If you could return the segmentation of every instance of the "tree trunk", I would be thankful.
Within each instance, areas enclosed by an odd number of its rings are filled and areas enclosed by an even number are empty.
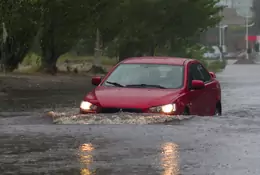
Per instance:
[[[42,70],[47,73],[49,73],[55,76],[58,70],[56,64],[57,61],[60,54],[57,53],[55,45],[54,24],[52,19],[47,19],[49,20],[46,20],[44,24],[43,24],[41,40],[42,57],[42,61],[41,70]]]
[[[49,74],[56,75],[58,71],[58,69],[56,65],[57,59],[58,58],[53,57],[49,57],[51,58],[47,61],[48,60],[43,60],[42,64],[42,68],[41,68],[44,72]]]
[[[56,64],[59,56],[57,53],[56,55],[54,43],[54,38],[51,37],[47,40],[49,41],[47,45],[47,41],[46,43],[42,48],[43,55],[41,69],[42,70],[47,73],[54,75],[56,74],[58,70]]]

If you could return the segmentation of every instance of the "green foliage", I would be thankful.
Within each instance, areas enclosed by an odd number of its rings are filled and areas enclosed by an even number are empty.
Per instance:
[[[210,50],[210,48],[205,47],[202,45],[197,44],[191,47],[186,50],[187,55],[185,55],[189,58],[195,59],[200,61],[209,71],[217,72],[225,68],[227,63],[225,59],[222,61],[217,60],[215,61],[207,61],[207,59],[203,56],[205,52],[211,51]]]
[[[46,70],[55,72],[56,66],[56,62],[59,56],[65,53],[73,47],[81,37],[84,34],[88,32],[87,27],[88,22],[90,17],[88,6],[88,1],[82,0],[70,1],[72,0],[64,0],[62,1],[58,0],[54,0],[50,1],[46,0],[47,1],[41,1],[42,14],[41,24],[42,22],[41,31],[41,36],[40,43],[42,50],[43,67],[48,69]]]
[[[38,22],[40,18],[39,7],[36,1],[22,0],[16,0],[18,1],[10,0],[0,0],[0,7],[1,5],[0,11],[1,33],[3,33],[3,29],[2,24],[4,24],[8,35],[7,39],[3,46],[3,50],[1,50],[2,56],[2,63],[4,63],[7,69],[11,71],[17,67],[29,50],[34,37],[39,27]],[[3,43],[2,36],[0,40],[2,44]]]
[[[218,72],[224,69],[225,68],[227,63],[226,60],[221,61],[217,60],[215,61],[214,61],[210,63],[209,63],[207,67],[209,71],[216,72]]]
[[[191,47],[186,50],[187,56],[187,58],[190,58],[198,60],[206,67],[208,67],[208,61],[207,63],[206,58],[204,58],[203,54],[208,51],[208,48],[205,48],[204,46],[197,44]]]
[[[211,27],[215,26],[220,20],[219,11],[221,7],[216,6],[217,0],[150,0],[140,0],[136,1],[128,0],[58,0],[2,0],[0,4],[4,7],[0,12],[3,21],[7,23],[7,28],[10,29],[10,33],[17,42],[16,48],[25,47],[23,54],[20,54],[19,61],[29,50],[29,46],[35,42],[35,37],[39,42],[42,67],[55,71],[56,63],[59,57],[73,48],[77,47],[77,53],[84,53],[84,49],[89,51],[85,51],[93,54],[97,29],[101,32],[101,48],[111,57],[119,57],[123,59],[129,56],[162,54],[173,55],[187,55],[186,48],[190,48],[188,55],[203,62],[202,51],[199,47],[194,45],[197,41],[197,37],[204,31]]]
[[[27,40],[31,40],[32,38],[30,34],[35,32],[38,28],[38,21],[40,17],[40,13],[38,12],[39,8],[39,5],[35,2],[37,1],[29,0],[2,0],[0,1],[1,11],[0,9],[1,23],[3,23],[4,22],[6,26],[9,37],[16,36],[20,39]],[[2,27],[1,25],[1,29],[2,31]],[[21,34],[19,35],[17,36],[17,34]]]
[[[28,53],[24,58],[22,63],[20,63],[24,66],[31,66],[40,67],[41,65],[41,57],[38,55],[34,53]]]
[[[138,1],[126,1],[121,8],[124,13],[121,15],[123,23],[119,35],[119,45],[127,45],[127,43],[134,43],[131,45],[137,45],[139,50],[143,53],[149,53],[151,47],[158,47],[163,46],[167,48],[169,54],[179,52],[183,49],[183,46],[190,46],[194,44],[192,39],[203,31],[207,30],[208,28],[216,25],[220,19],[218,13],[221,7],[216,7],[217,0],[199,0],[195,1],[191,0],[187,1],[179,0],[171,1],[173,0],[140,0]]]

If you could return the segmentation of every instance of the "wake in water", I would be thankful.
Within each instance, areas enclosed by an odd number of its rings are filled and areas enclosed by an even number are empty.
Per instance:
[[[47,113],[47,116],[52,117],[54,123],[57,124],[156,124],[174,122],[178,122],[184,120],[186,120],[192,118],[192,116],[173,116],[165,115],[143,114],[124,113],[108,114],[90,114],[84,115],[78,114],[71,112],[54,112],[52,111]]]

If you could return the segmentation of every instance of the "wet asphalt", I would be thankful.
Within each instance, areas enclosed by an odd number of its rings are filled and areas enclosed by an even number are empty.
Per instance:
[[[221,81],[224,113],[222,117],[196,117],[176,123],[158,124],[134,124],[112,124],[78,125],[68,124],[53,124],[51,119],[41,116],[45,111],[52,110],[68,111],[78,105],[85,91],[90,89],[66,90],[62,91],[58,90],[40,91],[18,91],[8,96],[1,96],[2,100],[0,116],[0,175],[30,175],[44,174],[49,175],[114,175],[232,175],[260,175],[260,169],[260,76],[260,65],[229,65],[224,72],[218,74],[217,78]]]

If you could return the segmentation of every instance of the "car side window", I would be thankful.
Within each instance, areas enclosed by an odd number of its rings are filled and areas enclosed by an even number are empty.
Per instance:
[[[204,78],[202,74],[199,69],[197,64],[194,63],[190,65],[190,76],[191,80],[199,80],[204,81]]]
[[[189,77],[188,82],[189,80],[188,85],[189,83],[189,88],[191,88],[192,79],[193,80],[199,80],[204,81],[203,78],[203,77],[197,66],[197,64],[193,63],[189,66]]]
[[[211,77],[209,73],[201,64],[197,64],[197,67],[199,71],[200,71],[203,78],[204,83],[210,82],[211,81]]]

